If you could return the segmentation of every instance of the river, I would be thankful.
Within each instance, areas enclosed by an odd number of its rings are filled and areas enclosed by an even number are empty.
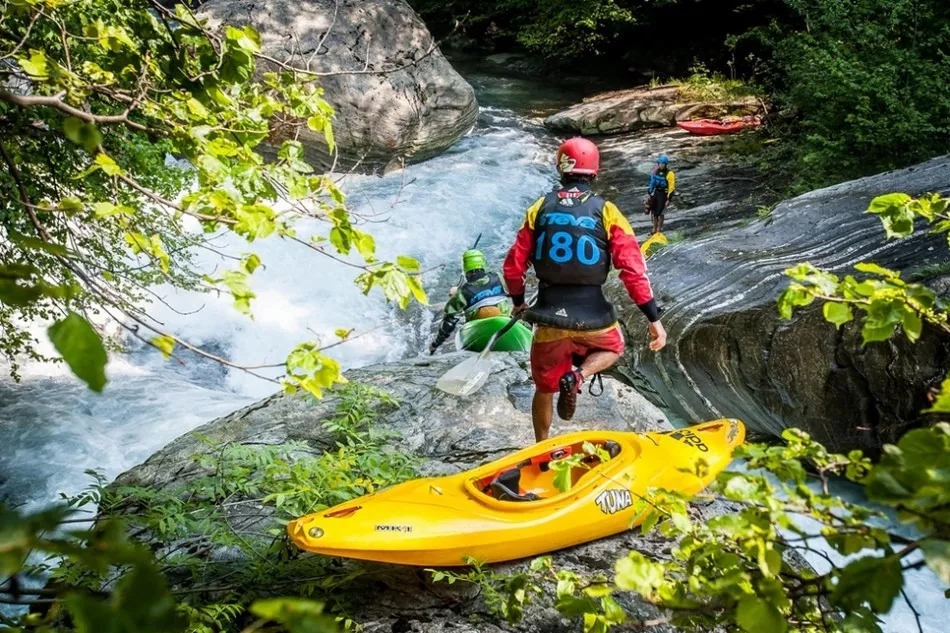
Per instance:
[[[93,394],[59,365],[24,364],[21,383],[0,378],[0,499],[32,510],[78,492],[92,481],[85,471],[92,468],[108,480],[140,462],[178,436],[207,421],[243,407],[275,391],[273,383],[187,355],[183,364],[165,360],[152,349],[130,340],[127,353],[111,354],[107,372],[109,382],[103,394]],[[341,184],[352,210],[373,219],[365,228],[374,234],[381,257],[409,254],[419,259],[424,269],[434,269],[424,278],[432,303],[440,303],[459,272],[459,255],[481,234],[479,246],[493,263],[500,263],[529,204],[554,183],[553,154],[558,141],[541,126],[537,113],[574,102],[578,97],[523,78],[507,77],[478,70],[463,71],[480,96],[481,112],[475,128],[444,155],[385,177],[346,176]],[[378,290],[365,297],[352,283],[354,269],[273,238],[253,245],[265,265],[252,276],[254,320],[233,311],[230,299],[166,290],[161,293],[173,308],[154,305],[154,315],[180,337],[239,363],[262,364],[281,362],[296,343],[313,334],[331,343],[335,329],[355,327],[352,340],[332,350],[346,369],[423,353],[433,327],[433,311],[416,307],[404,314],[385,304]],[[911,574],[909,592],[923,612],[926,633],[945,629],[937,621],[950,615],[937,579],[927,570]],[[891,633],[916,631],[910,611],[901,602],[887,618],[886,630]],[[214,244],[220,251],[248,252],[248,245],[221,239]],[[204,250],[199,256],[209,268],[227,264]],[[649,165],[649,154],[630,158]]]

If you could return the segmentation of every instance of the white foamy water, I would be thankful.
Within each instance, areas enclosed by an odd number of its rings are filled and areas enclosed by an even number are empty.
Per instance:
[[[187,353],[180,355],[185,364],[163,360],[157,352],[131,339],[129,354],[111,354],[105,393],[91,393],[62,366],[25,365],[22,383],[0,378],[0,437],[5,445],[0,462],[0,497],[34,508],[56,500],[60,493],[75,494],[91,481],[83,471],[94,468],[110,479],[141,461],[179,435],[278,390],[277,385],[236,370],[228,370]],[[485,108],[474,130],[444,155],[385,177],[347,176],[342,183],[350,210],[372,219],[360,228],[375,235],[378,256],[388,260],[401,253],[418,258],[424,270],[436,267],[423,278],[433,304],[441,303],[460,271],[459,257],[481,232],[480,246],[495,266],[500,264],[528,205],[554,182],[551,156],[555,145],[539,126],[520,120],[511,111]],[[233,310],[231,297],[158,290],[171,308],[156,302],[151,312],[164,328],[207,350],[244,365],[280,363],[297,343],[317,337],[324,344],[336,341],[334,330],[355,328],[351,340],[331,350],[346,369],[420,353],[430,334],[432,311],[416,306],[404,313],[386,303],[378,289],[366,296],[351,282],[360,271],[320,255],[303,246],[273,238],[252,244],[233,238],[213,240],[215,249],[233,255],[256,252],[264,264],[252,275],[253,320]],[[213,275],[236,265],[202,249],[197,259]],[[299,225],[299,234],[327,231],[324,224]],[[281,370],[271,369],[258,372],[275,377]]]

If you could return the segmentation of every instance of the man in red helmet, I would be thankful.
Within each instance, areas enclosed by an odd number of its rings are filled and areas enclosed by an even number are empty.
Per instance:
[[[556,166],[562,178],[559,187],[536,201],[530,208],[504,263],[503,274],[516,311],[526,310],[525,320],[536,325],[531,352],[531,369],[536,388],[532,406],[532,417],[537,442],[547,438],[553,417],[553,395],[558,392],[557,411],[560,419],[569,420],[573,417],[577,395],[584,380],[612,366],[623,352],[624,342],[614,308],[606,299],[602,291],[612,261],[630,297],[650,321],[650,349],[657,351],[666,345],[666,336],[645,270],[645,263],[630,224],[615,205],[593,194],[589,185],[599,171],[599,152],[595,143],[576,136],[563,143],[557,151]],[[539,281],[538,298],[534,306],[527,310],[524,301],[525,277],[529,266],[533,266]]]

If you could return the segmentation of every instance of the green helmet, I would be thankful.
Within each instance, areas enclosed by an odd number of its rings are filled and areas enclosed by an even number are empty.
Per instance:
[[[466,274],[471,271],[486,268],[486,263],[485,258],[482,252],[478,250],[471,249],[464,252],[462,259],[463,270]]]

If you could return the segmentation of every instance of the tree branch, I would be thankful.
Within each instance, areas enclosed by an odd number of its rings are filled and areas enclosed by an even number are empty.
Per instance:
[[[61,100],[62,93],[56,96],[32,96],[16,95],[0,87],[0,100],[24,108],[29,108],[37,106],[43,106],[50,107],[68,115],[90,123],[94,123],[103,125],[122,124],[136,131],[147,132],[153,131],[145,126],[128,119],[128,110],[120,115],[96,115],[74,107]]]
[[[900,591],[903,598],[905,602],[908,606],[914,615],[917,627],[919,633],[924,633],[920,617],[920,614],[913,603],[910,599],[906,592],[903,586]]]

